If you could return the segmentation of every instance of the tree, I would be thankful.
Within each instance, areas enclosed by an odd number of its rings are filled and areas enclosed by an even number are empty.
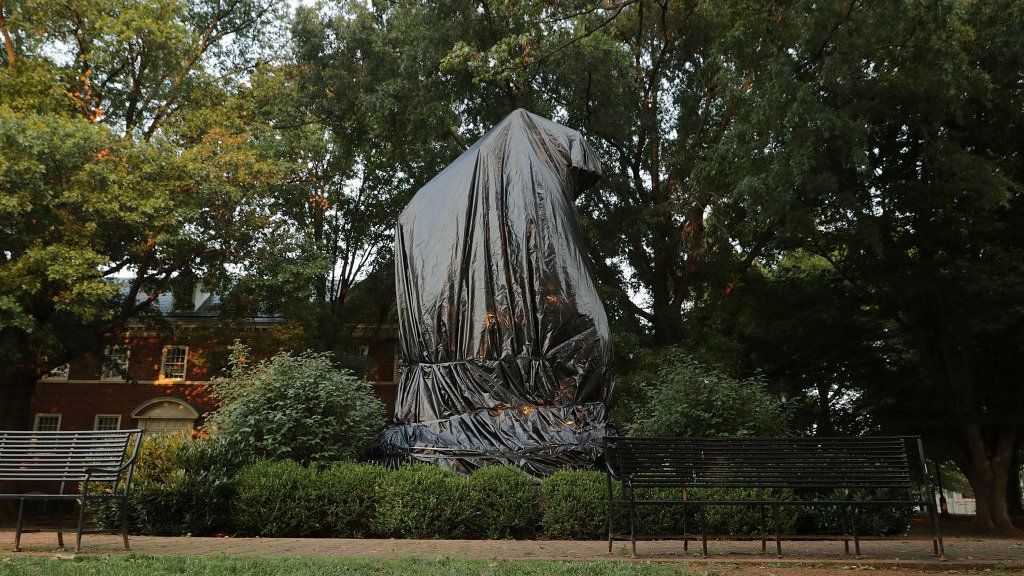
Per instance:
[[[827,260],[801,251],[791,251],[776,266],[763,268],[749,275],[742,294],[724,305],[714,320],[710,333],[700,348],[704,355],[719,358],[720,363],[735,367],[739,373],[760,372],[776,393],[787,398],[787,409],[794,431],[821,436],[852,435],[880,431],[880,422],[861,400],[866,386],[883,389],[916,374],[901,343],[890,338],[892,323],[857,290],[835,272]]]
[[[79,3],[25,2],[4,3],[5,70],[0,71],[0,131],[4,153],[0,166],[0,185],[4,192],[0,238],[0,353],[3,357],[1,423],[7,429],[24,427],[35,381],[49,369],[86,350],[95,350],[105,337],[116,337],[130,318],[144,318],[153,301],[177,283],[199,279],[213,288],[228,282],[231,265],[246,259],[254,230],[266,222],[263,199],[285,169],[253,144],[252,128],[244,120],[223,113],[230,108],[231,87],[266,28],[277,3],[244,1],[173,3],[106,0]]]
[[[1007,505],[1011,462],[1024,437],[1024,365],[1021,360],[1024,293],[1020,281],[1024,267],[1024,203],[1020,137],[1024,106],[1017,83],[1024,66],[1024,49],[1013,39],[1024,20],[1024,10],[952,2],[891,12],[880,10],[860,15],[852,30],[871,30],[875,33],[841,35],[841,48],[823,62],[815,84],[820,102],[832,109],[833,125],[855,127],[842,137],[820,138],[814,145],[821,151],[816,161],[833,192],[807,208],[819,214],[817,226],[807,234],[805,246],[828,261],[860,296],[863,304],[876,307],[889,324],[887,338],[908,352],[909,378],[866,386],[863,396],[888,429],[930,433],[933,445],[947,443],[977,495],[979,528],[1013,531]]]

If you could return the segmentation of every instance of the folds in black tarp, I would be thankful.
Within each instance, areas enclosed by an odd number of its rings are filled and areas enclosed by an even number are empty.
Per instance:
[[[394,425],[382,434],[377,448],[389,457],[436,462],[463,471],[491,463],[509,463],[537,475],[548,474],[561,467],[590,465],[599,457],[608,419],[604,406],[611,392],[611,343],[606,315],[597,293],[573,206],[576,196],[600,177],[598,157],[577,132],[520,109],[509,115],[418,192],[398,218],[395,245],[400,345],[404,366],[398,386]]]

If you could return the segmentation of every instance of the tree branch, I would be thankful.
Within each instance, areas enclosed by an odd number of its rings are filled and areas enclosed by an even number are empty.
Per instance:
[[[8,60],[7,65],[8,70],[13,70],[14,68],[16,56],[12,39],[11,39],[8,28],[6,18],[4,14],[4,1],[0,0],[0,32],[2,32],[3,37]]]

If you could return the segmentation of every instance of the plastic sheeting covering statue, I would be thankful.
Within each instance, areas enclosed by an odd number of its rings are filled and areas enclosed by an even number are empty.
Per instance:
[[[387,459],[431,461],[464,472],[488,464],[510,464],[536,475],[547,475],[561,468],[592,465],[600,456],[608,419],[605,406],[612,389],[612,350],[606,313],[598,296],[573,206],[575,198],[601,176],[599,160],[578,132],[519,109],[509,115],[418,192],[398,218],[395,243],[397,298],[401,354],[404,365],[398,386],[394,422],[381,436],[376,450]]]

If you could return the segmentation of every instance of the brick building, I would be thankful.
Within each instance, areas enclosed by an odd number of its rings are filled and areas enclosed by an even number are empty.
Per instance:
[[[190,302],[175,302],[170,294],[161,297],[153,303],[163,319],[158,323],[138,323],[130,325],[122,338],[105,344],[102,357],[85,355],[57,368],[38,382],[32,400],[32,423],[35,430],[77,430],[139,428],[149,431],[190,430],[201,423],[205,413],[214,408],[208,385],[215,365],[222,364],[229,343],[237,339],[246,342],[256,341],[283,322],[281,317],[259,317],[223,322],[217,312],[218,298],[195,289]],[[390,326],[356,326],[352,338],[359,343],[360,354],[367,356],[367,378],[390,411],[395,397],[395,329]]]

